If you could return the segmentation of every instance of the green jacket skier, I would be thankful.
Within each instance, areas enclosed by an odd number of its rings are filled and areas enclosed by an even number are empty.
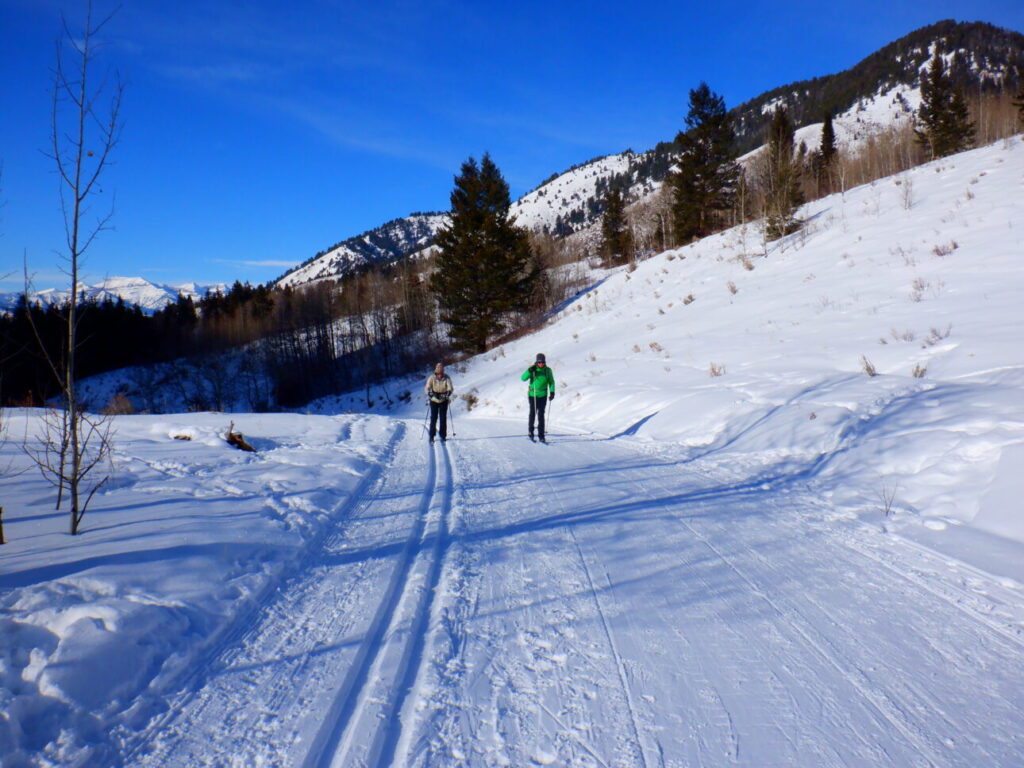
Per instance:
[[[534,366],[530,366],[521,376],[521,380],[529,382],[528,389],[529,416],[528,421],[529,438],[534,441],[534,427],[536,422],[538,438],[542,443],[546,442],[545,433],[545,411],[547,402],[554,399],[555,393],[555,381],[553,372],[546,364],[545,354],[537,354]]]

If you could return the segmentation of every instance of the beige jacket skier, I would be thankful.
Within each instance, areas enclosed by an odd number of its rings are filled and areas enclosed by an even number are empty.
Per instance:
[[[424,392],[432,402],[443,402],[451,398],[454,392],[454,388],[451,378],[442,370],[440,373],[436,372],[430,375],[425,383]]]

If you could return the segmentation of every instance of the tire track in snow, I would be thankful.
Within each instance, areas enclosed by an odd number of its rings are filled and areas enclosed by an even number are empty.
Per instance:
[[[401,725],[396,720],[416,678],[426,644],[430,608],[439,578],[443,549],[446,545],[452,493],[451,464],[444,447],[444,480],[438,480],[437,452],[432,449],[417,516],[389,585],[346,678],[336,695],[303,763],[304,768],[329,768],[356,764],[370,766],[388,764],[401,734]],[[435,498],[440,494],[442,498],[436,521],[430,520]],[[425,577],[422,585],[412,575]]]

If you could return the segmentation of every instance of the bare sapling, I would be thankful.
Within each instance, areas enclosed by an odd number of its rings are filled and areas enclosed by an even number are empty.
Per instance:
[[[95,21],[89,1],[82,34],[73,34],[65,18],[57,45],[51,105],[50,157],[56,166],[66,238],[66,250],[62,255],[70,282],[70,296],[64,308],[62,350],[59,360],[46,346],[39,345],[59,384],[59,404],[45,415],[37,449],[27,449],[40,470],[58,489],[58,509],[66,491],[70,502],[70,532],[77,535],[82,517],[95,492],[109,479],[110,471],[96,471],[110,466],[112,423],[109,417],[87,414],[79,399],[76,383],[79,313],[79,274],[85,254],[99,233],[109,228],[114,208],[94,219],[89,216],[91,205],[102,192],[99,181],[109,165],[120,134],[120,109],[124,86],[117,80],[112,87],[108,107],[101,115],[99,105],[107,84],[102,80],[95,86],[92,81],[97,37],[114,14]]]
[[[878,498],[881,511],[886,519],[890,518],[895,513],[894,505],[897,489],[895,485],[891,487],[883,482],[881,486],[878,490]]]

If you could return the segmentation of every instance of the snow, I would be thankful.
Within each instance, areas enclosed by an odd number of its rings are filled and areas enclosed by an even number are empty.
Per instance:
[[[95,499],[76,538],[18,444],[40,424],[38,411],[9,410],[0,494],[8,543],[0,549],[0,759],[9,766],[633,766],[740,765],[1017,766],[1024,751],[1024,515],[1019,514],[1024,441],[1023,274],[1024,146],[1018,137],[806,205],[803,232],[766,245],[756,225],[735,229],[628,267],[593,273],[593,284],[527,337],[449,368],[458,391],[479,401],[457,400],[450,439],[430,447],[424,439],[422,402],[375,413],[358,412],[364,392],[324,399],[301,414],[194,413],[116,417],[116,473]],[[543,350],[558,382],[545,446],[526,441],[523,369]],[[229,449],[221,437],[231,421],[258,450],[252,455]],[[391,392],[422,385],[413,379],[387,383]]]
[[[510,210],[510,215],[515,216],[517,225],[533,230],[542,230],[545,226],[553,229],[559,216],[565,217],[575,209],[585,207],[588,198],[601,198],[596,189],[598,182],[616,174],[621,174],[628,171],[635,156],[631,151],[622,154],[612,155],[589,162],[560,175],[514,202]]]
[[[832,117],[836,146],[840,149],[854,154],[866,145],[871,138],[892,130],[899,130],[911,124],[913,117],[920,105],[921,97],[919,87],[900,84],[892,87],[884,88],[871,97],[860,99],[846,111]],[[794,145],[799,146],[802,142],[810,152],[820,148],[823,123],[812,123],[796,129],[794,133]],[[762,152],[763,147],[759,147],[737,158],[740,165],[746,165]]]

